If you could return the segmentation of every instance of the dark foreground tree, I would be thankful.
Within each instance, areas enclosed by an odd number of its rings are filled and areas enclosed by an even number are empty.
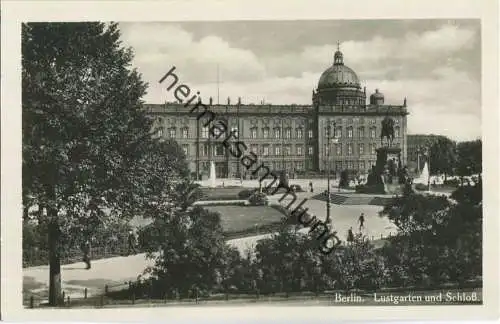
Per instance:
[[[178,293],[182,297],[192,296],[194,292],[210,293],[220,284],[224,285],[230,282],[230,271],[229,267],[234,256],[234,251],[226,245],[220,220],[220,215],[198,206],[187,211],[180,208],[165,208],[155,216],[154,222],[151,228],[151,239],[148,248],[148,257],[154,260],[155,264],[147,270],[156,280],[158,292],[161,296],[167,295],[174,296]]]
[[[150,133],[153,124],[142,109],[141,97],[145,94],[146,86],[136,71],[129,69],[132,58],[131,50],[123,48],[120,44],[117,24],[85,23],[31,23],[22,25],[23,184],[23,202],[25,209],[36,205],[44,211],[38,214],[40,221],[47,224],[50,273],[49,303],[56,306],[61,300],[61,280],[60,257],[67,237],[86,239],[104,226],[112,226],[142,212],[151,194],[171,179],[154,179],[148,162],[156,147]],[[160,182],[152,186],[152,181]]]
[[[411,194],[404,197],[395,199],[385,207],[381,214],[387,216],[399,229],[398,235],[391,240],[390,244],[382,250],[390,269],[393,285],[420,285],[435,286],[439,284],[451,282],[464,282],[482,274],[482,195],[481,182],[474,186],[460,188],[452,194],[453,201],[445,197],[427,196]]]
[[[446,181],[446,176],[453,174],[453,168],[456,164],[457,157],[456,154],[456,143],[444,136],[436,139],[432,144],[430,148],[430,174],[437,174],[439,173],[444,174]]]
[[[468,176],[482,172],[482,140],[471,141],[461,142],[457,144],[457,172],[459,176]]]

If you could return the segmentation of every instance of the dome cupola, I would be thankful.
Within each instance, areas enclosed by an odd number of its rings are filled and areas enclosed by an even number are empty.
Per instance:
[[[334,54],[333,64],[322,73],[319,79],[317,89],[317,97],[318,103],[332,105],[365,105],[366,95],[361,89],[360,81],[356,73],[350,68],[344,64],[344,56],[340,49],[340,43],[337,43],[337,50]]]
[[[340,50],[340,45],[341,44],[337,43],[338,48],[334,54],[334,58],[333,65],[326,69],[322,74],[319,80],[318,89],[339,88],[351,88],[360,89],[360,82],[358,77],[354,71],[350,68],[345,65],[343,59],[343,54]]]
[[[382,93],[381,94],[377,88],[374,93],[370,96],[370,105],[383,105],[384,103],[384,96]]]

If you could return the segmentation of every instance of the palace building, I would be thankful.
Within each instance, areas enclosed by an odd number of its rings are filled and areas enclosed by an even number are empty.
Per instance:
[[[376,149],[382,145],[380,136],[382,120],[388,116],[394,120],[394,140],[392,145],[401,149],[401,161],[406,166],[407,156],[407,110],[405,97],[402,105],[387,105],[384,101],[384,95],[377,90],[367,98],[366,88],[362,89],[358,76],[352,69],[345,65],[342,52],[337,49],[332,65],[325,70],[320,77],[317,88],[312,91],[312,105],[299,105],[243,104],[240,97],[235,104],[228,98],[226,104],[213,104],[212,98],[209,99],[209,110],[216,114],[218,119],[223,118],[228,128],[237,133],[238,140],[244,142],[250,151],[254,152],[262,163],[272,170],[284,170],[297,174],[311,172],[325,172],[329,168],[331,172],[339,173],[342,169],[365,174],[376,161]],[[249,178],[251,171],[246,170],[237,157],[232,156],[222,144],[223,138],[216,140],[209,134],[209,130],[188,107],[180,103],[166,103],[164,104],[145,104],[147,111],[155,120],[154,126],[159,137],[175,139],[185,152],[191,172],[200,178],[208,176],[211,161],[215,162],[216,176],[220,178]]]

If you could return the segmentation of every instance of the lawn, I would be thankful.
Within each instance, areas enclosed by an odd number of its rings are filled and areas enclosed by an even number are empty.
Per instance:
[[[242,190],[249,189],[253,188],[245,188],[241,187],[233,188],[217,188],[200,188],[203,196],[200,200],[202,201],[221,200],[236,200],[240,199],[238,195]]]
[[[281,224],[284,216],[280,211],[268,206],[205,206],[204,208],[211,211],[220,213],[221,217],[221,222],[224,232],[228,234],[248,232],[253,232],[259,229],[262,230],[262,229],[271,225]]]

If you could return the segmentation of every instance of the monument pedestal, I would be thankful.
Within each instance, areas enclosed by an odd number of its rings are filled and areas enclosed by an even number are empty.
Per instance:
[[[363,193],[384,194],[389,192],[394,193],[399,190],[398,177],[398,169],[401,165],[400,158],[402,149],[393,147],[381,147],[376,150],[377,156],[376,164],[369,173],[366,185],[356,187],[356,192]]]

